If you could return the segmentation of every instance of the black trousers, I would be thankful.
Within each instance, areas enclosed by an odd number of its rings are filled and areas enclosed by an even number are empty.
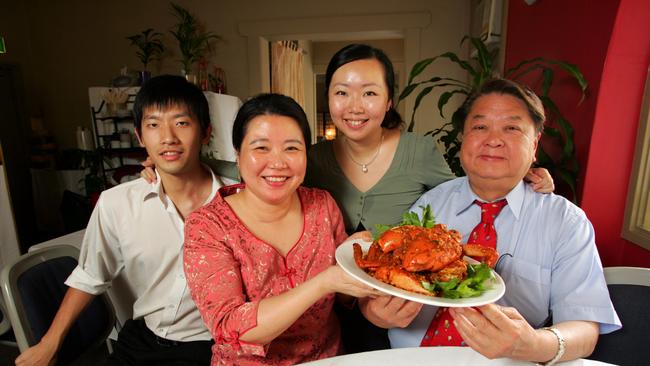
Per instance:
[[[343,350],[346,354],[388,349],[390,348],[387,330],[376,326],[369,322],[363,315],[359,309],[357,304],[351,309],[345,307],[335,302],[335,308],[334,308],[341,325],[341,331]]]
[[[212,354],[211,348],[213,341],[178,342],[164,339],[157,336],[147,328],[144,320],[128,320],[118,335],[118,340],[114,344],[114,349],[104,366],[130,365],[137,366],[203,366],[210,365]]]

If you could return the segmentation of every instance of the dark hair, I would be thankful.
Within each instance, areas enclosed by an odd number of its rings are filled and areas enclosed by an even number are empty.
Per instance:
[[[308,120],[305,113],[300,105],[291,98],[284,95],[272,93],[264,93],[253,97],[244,103],[240,108],[233,123],[232,138],[233,147],[239,152],[241,149],[242,142],[246,134],[249,122],[256,117],[262,115],[273,115],[289,117],[297,123],[302,133],[305,143],[305,148],[309,149],[311,142],[311,133]]]
[[[388,96],[392,107],[387,111],[381,126],[388,129],[393,129],[399,127],[403,122],[401,117],[394,107],[394,103],[395,77],[392,64],[390,60],[382,50],[363,44],[351,44],[346,46],[333,55],[327,67],[325,84],[326,88],[326,98],[328,99],[329,95],[328,91],[332,80],[333,74],[342,66],[348,63],[359,60],[374,59],[380,62],[384,70],[384,77],[388,92]]]
[[[543,104],[539,97],[531,90],[527,87],[510,80],[497,78],[487,81],[477,90],[468,97],[459,110],[459,117],[458,121],[463,124],[459,127],[464,131],[464,124],[473,105],[479,97],[490,94],[499,94],[512,96],[520,100],[524,103],[533,122],[536,132],[541,132],[546,118]]]
[[[190,115],[198,120],[202,131],[205,135],[210,124],[209,106],[206,98],[201,90],[195,85],[187,81],[184,77],[172,75],[161,75],[152,78],[145,83],[137,94],[135,100],[133,108],[135,127],[140,134],[144,108],[153,107],[164,109],[177,105],[183,106],[187,108]]]

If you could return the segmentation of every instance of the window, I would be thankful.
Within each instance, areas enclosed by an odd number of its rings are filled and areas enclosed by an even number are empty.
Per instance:
[[[635,155],[626,205],[624,225],[621,234],[624,238],[650,250],[650,68],[647,75],[638,131]]]

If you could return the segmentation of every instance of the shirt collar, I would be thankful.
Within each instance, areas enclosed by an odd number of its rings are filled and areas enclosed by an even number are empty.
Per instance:
[[[460,186],[458,190],[457,207],[456,215],[459,215],[468,209],[473,205],[475,200],[483,201],[472,190],[467,177],[463,177],[465,181]],[[505,197],[506,201],[509,202],[507,206],[513,214],[516,219],[518,219],[521,212],[525,194],[525,184],[522,179]]]
[[[149,189],[143,197],[143,201],[153,197],[159,197],[163,204],[167,207],[167,197],[163,189],[162,184],[162,180],[157,170],[154,170],[156,177],[156,182],[149,184]],[[203,204],[204,205],[211,201],[215,196],[220,188],[224,185],[222,182],[206,164],[202,164],[203,168],[208,170],[210,172],[212,180],[212,184],[211,193]]]
[[[154,170],[155,176],[156,174],[156,178],[155,182],[149,184],[149,190],[145,193],[143,197],[143,201],[153,197],[161,197],[161,199],[165,196],[164,192],[162,188],[162,181],[160,176],[157,170]]]

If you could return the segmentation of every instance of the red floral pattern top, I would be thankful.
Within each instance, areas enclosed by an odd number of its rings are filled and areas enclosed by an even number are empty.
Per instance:
[[[346,237],[342,216],[335,202],[326,191],[299,187],[298,192],[304,217],[303,232],[299,240],[284,257],[273,247],[253,235],[240,220],[225,201],[224,197],[245,186],[236,185],[222,188],[212,202],[191,214],[186,221],[185,230],[184,267],[191,294],[214,340],[212,365],[290,365],[335,356],[339,348],[340,338],[339,324],[333,312],[334,294],[329,295],[321,299],[306,311],[293,325],[267,345],[248,343],[239,339],[239,335],[256,326],[258,305],[262,299],[283,293],[311,278],[335,263],[334,250]]]

